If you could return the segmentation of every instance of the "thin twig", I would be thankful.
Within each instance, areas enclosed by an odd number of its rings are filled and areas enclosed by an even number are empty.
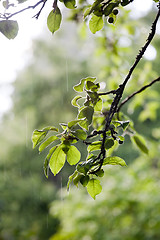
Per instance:
[[[40,0],[40,1],[35,4],[36,5],[29,6],[23,9],[21,9],[21,10],[16,12],[12,14],[4,14],[0,16],[1,18],[5,19],[9,19],[16,15],[29,9],[34,9],[35,8],[42,3],[43,3],[43,6],[45,4],[47,0]]]
[[[119,112],[122,106],[126,103],[132,98],[136,95],[142,92],[146,89],[153,85],[155,83],[159,81],[160,81],[160,77],[158,77],[158,78],[154,80],[150,83],[144,86],[140,89],[137,91],[136,91],[124,99],[119,106],[117,110],[117,112]]]

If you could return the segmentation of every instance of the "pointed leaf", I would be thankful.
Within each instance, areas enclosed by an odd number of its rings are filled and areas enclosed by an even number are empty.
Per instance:
[[[79,151],[75,146],[71,146],[68,151],[66,155],[67,155],[67,160],[70,165],[74,165],[78,163],[81,157],[81,155]]]
[[[78,123],[82,121],[79,119],[78,120],[74,120],[70,122],[68,122],[68,128],[72,128],[74,126]]]
[[[106,157],[103,162],[103,165],[108,165],[106,164],[112,165],[116,165],[127,166],[125,161],[121,158],[116,156],[112,156],[114,157]]]
[[[47,21],[47,25],[49,30],[53,33],[59,29],[60,27],[61,22],[62,18],[62,16],[59,8],[57,6],[55,10],[56,11],[52,10],[48,16]]]
[[[50,137],[44,142],[39,146],[39,152],[41,152],[52,143],[56,140],[59,139],[57,136],[52,136]]]
[[[102,187],[99,180],[92,178],[94,179],[90,179],[87,185],[87,190],[90,195],[94,200],[96,196],[97,195],[102,191]]]
[[[65,159],[66,155],[62,149],[62,147],[60,144],[53,153],[50,159],[49,165],[51,170],[54,175],[56,175],[61,169],[64,165],[65,163]]]
[[[3,20],[1,21],[0,22],[0,31],[3,35],[9,39],[13,39],[17,36],[19,28],[18,25],[17,21],[11,20]]]
[[[86,176],[82,176],[80,180],[80,182],[84,187],[87,186],[87,185],[89,181],[89,176],[87,174]]]

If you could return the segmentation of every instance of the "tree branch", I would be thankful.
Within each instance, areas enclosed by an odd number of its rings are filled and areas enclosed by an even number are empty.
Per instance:
[[[158,77],[158,78],[154,80],[150,83],[144,86],[140,89],[137,91],[136,91],[124,99],[119,106],[117,110],[117,112],[119,112],[122,106],[126,103],[132,98],[136,95],[142,92],[146,89],[150,87],[155,83],[159,81],[160,81],[160,77]]]
[[[42,3],[43,3],[43,4],[40,10],[34,17],[38,18],[43,8],[44,7],[46,2],[48,1],[46,0],[40,0],[40,1],[35,4],[36,5],[29,6],[25,8],[20,10],[21,11],[14,12],[16,13],[10,14],[6,13],[2,15],[2,13],[0,17],[4,19],[9,19],[16,15],[29,9],[34,9],[35,8]],[[38,14],[38,17],[37,16]]]

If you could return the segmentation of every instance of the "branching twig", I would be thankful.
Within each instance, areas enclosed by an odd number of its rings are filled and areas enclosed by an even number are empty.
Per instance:
[[[117,112],[119,112],[122,106],[126,103],[132,98],[136,95],[142,92],[146,89],[151,86],[155,83],[159,81],[160,81],[160,77],[158,77],[158,78],[154,80],[150,83],[144,86],[140,89],[137,91],[136,91],[124,99],[119,106],[117,110]]]
[[[106,136],[107,138],[106,132],[109,130],[111,130],[110,125],[114,115],[117,111],[118,106],[124,91],[125,87],[129,80],[133,72],[137,66],[145,52],[148,46],[149,46],[155,35],[157,23],[160,16],[160,2],[159,0],[158,8],[158,12],[154,21],[152,24],[151,28],[151,32],[150,32],[145,44],[139,52],[134,63],[130,69],[126,77],[121,85],[119,85],[118,89],[113,92],[114,91],[107,92],[106,94],[112,93],[116,94],[111,105],[109,112],[105,119],[105,126],[103,132],[103,136],[101,148],[101,151],[99,155],[99,168],[91,173],[94,173],[100,170],[103,164],[103,163],[105,156],[105,146]],[[146,90],[144,89],[148,87],[144,87],[141,91]],[[151,86],[153,84],[152,82]]]
[[[29,6],[16,12],[12,14],[6,14],[6,13],[2,15],[2,13],[0,17],[4,19],[9,19],[16,15],[29,9],[34,9],[39,5],[42,3],[43,3],[43,4],[39,12],[38,13],[38,18],[47,0],[40,0],[40,1],[35,4],[36,5]],[[37,19],[37,14],[35,16]]]

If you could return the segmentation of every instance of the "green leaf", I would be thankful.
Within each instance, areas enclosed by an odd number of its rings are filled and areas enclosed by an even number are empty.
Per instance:
[[[72,105],[76,107],[80,107],[78,103],[77,102],[78,100],[82,98],[82,96],[75,96],[71,102]]]
[[[86,81],[92,81],[92,82],[96,80],[96,78],[94,77],[89,77],[81,79],[80,83],[78,83],[78,84],[74,86],[74,90],[78,92],[83,92],[84,84]]]
[[[103,103],[102,99],[99,99],[96,103],[94,107],[95,112],[101,112],[102,111]]]
[[[0,22],[0,31],[3,35],[9,39],[13,39],[17,36],[19,28],[18,25],[17,21],[11,20],[3,20],[1,21]]]
[[[101,141],[98,141],[94,142],[88,146],[87,150],[89,153],[95,151],[102,149],[101,148],[102,142]]]
[[[104,176],[104,171],[105,170],[101,169],[95,173],[97,175],[95,176],[102,177]]]
[[[103,165],[108,165],[106,164],[112,165],[116,165],[127,166],[125,161],[121,158],[116,156],[112,156],[114,157],[106,157],[103,162]]]
[[[53,33],[59,29],[60,27],[61,22],[62,18],[62,16],[59,8],[57,6],[55,10],[56,11],[52,10],[48,16],[47,21],[47,25],[49,30]]]
[[[44,173],[47,178],[48,178],[49,163],[50,158],[52,154],[55,150],[57,147],[58,146],[53,146],[55,147],[51,148],[48,154],[45,159],[43,167],[44,169]]]
[[[103,19],[100,15],[100,17],[95,15],[94,14],[89,22],[89,27],[92,33],[94,34],[98,31],[102,29],[104,25]]]
[[[80,129],[75,130],[77,131],[72,132],[73,135],[82,140],[85,140],[87,138],[87,134],[84,130]]]
[[[52,143],[56,140],[59,139],[57,136],[52,136],[50,137],[44,142],[39,146],[39,152],[41,152]]]
[[[82,176],[80,180],[80,183],[85,187],[86,187],[89,181],[89,176],[87,174],[86,176]]]
[[[33,149],[45,138],[48,132],[49,131],[38,130],[34,130],[33,135],[32,133],[32,137]]]
[[[137,135],[133,136],[132,140],[133,138],[133,140],[136,144],[140,150],[146,154],[150,153],[149,152],[149,151],[146,145],[145,146],[145,142],[143,138]]]
[[[68,151],[66,155],[67,156],[67,160],[70,165],[74,165],[78,163],[81,157],[81,155],[79,151],[75,146],[71,146]]]
[[[131,121],[126,120],[128,121],[113,121],[113,124],[116,126],[122,125],[121,126],[123,129],[124,130],[127,128],[130,122]]]
[[[65,163],[65,159],[66,155],[63,150],[62,147],[62,145],[59,145],[53,153],[50,159],[49,165],[51,170],[54,175],[55,175],[61,170]]]
[[[83,176],[83,175],[78,173],[78,175],[77,176],[73,178],[73,182],[76,187],[78,187],[78,182],[79,184],[80,180]]]
[[[87,185],[87,190],[90,195],[94,200],[96,196],[97,195],[102,191],[102,187],[99,180],[92,178],[94,179],[90,179]]]
[[[76,6],[75,7],[76,1],[74,0],[63,0],[65,6],[70,9],[74,9]]]
[[[110,149],[114,144],[114,140],[112,139],[107,139],[105,142],[105,149]]]
[[[67,130],[68,126],[66,123],[60,123],[59,125],[61,126],[63,130]]]
[[[78,171],[76,169],[75,172],[71,175],[69,176],[67,186],[67,190],[69,190],[69,187],[72,181],[73,181],[73,177],[74,178],[78,175]]]
[[[78,115],[78,119],[81,119],[86,118],[88,122],[88,126],[92,123],[92,119],[94,111],[94,108],[90,106],[85,106],[87,107],[83,107],[80,111]],[[80,124],[79,124],[80,126],[82,125]]]
[[[100,85],[98,84],[96,84],[91,81],[87,81],[86,84],[86,89],[89,90],[96,92],[97,92],[100,87]]]
[[[77,119],[79,120],[74,120],[70,122],[68,122],[68,128],[70,129],[78,123],[82,121],[83,120]]]

